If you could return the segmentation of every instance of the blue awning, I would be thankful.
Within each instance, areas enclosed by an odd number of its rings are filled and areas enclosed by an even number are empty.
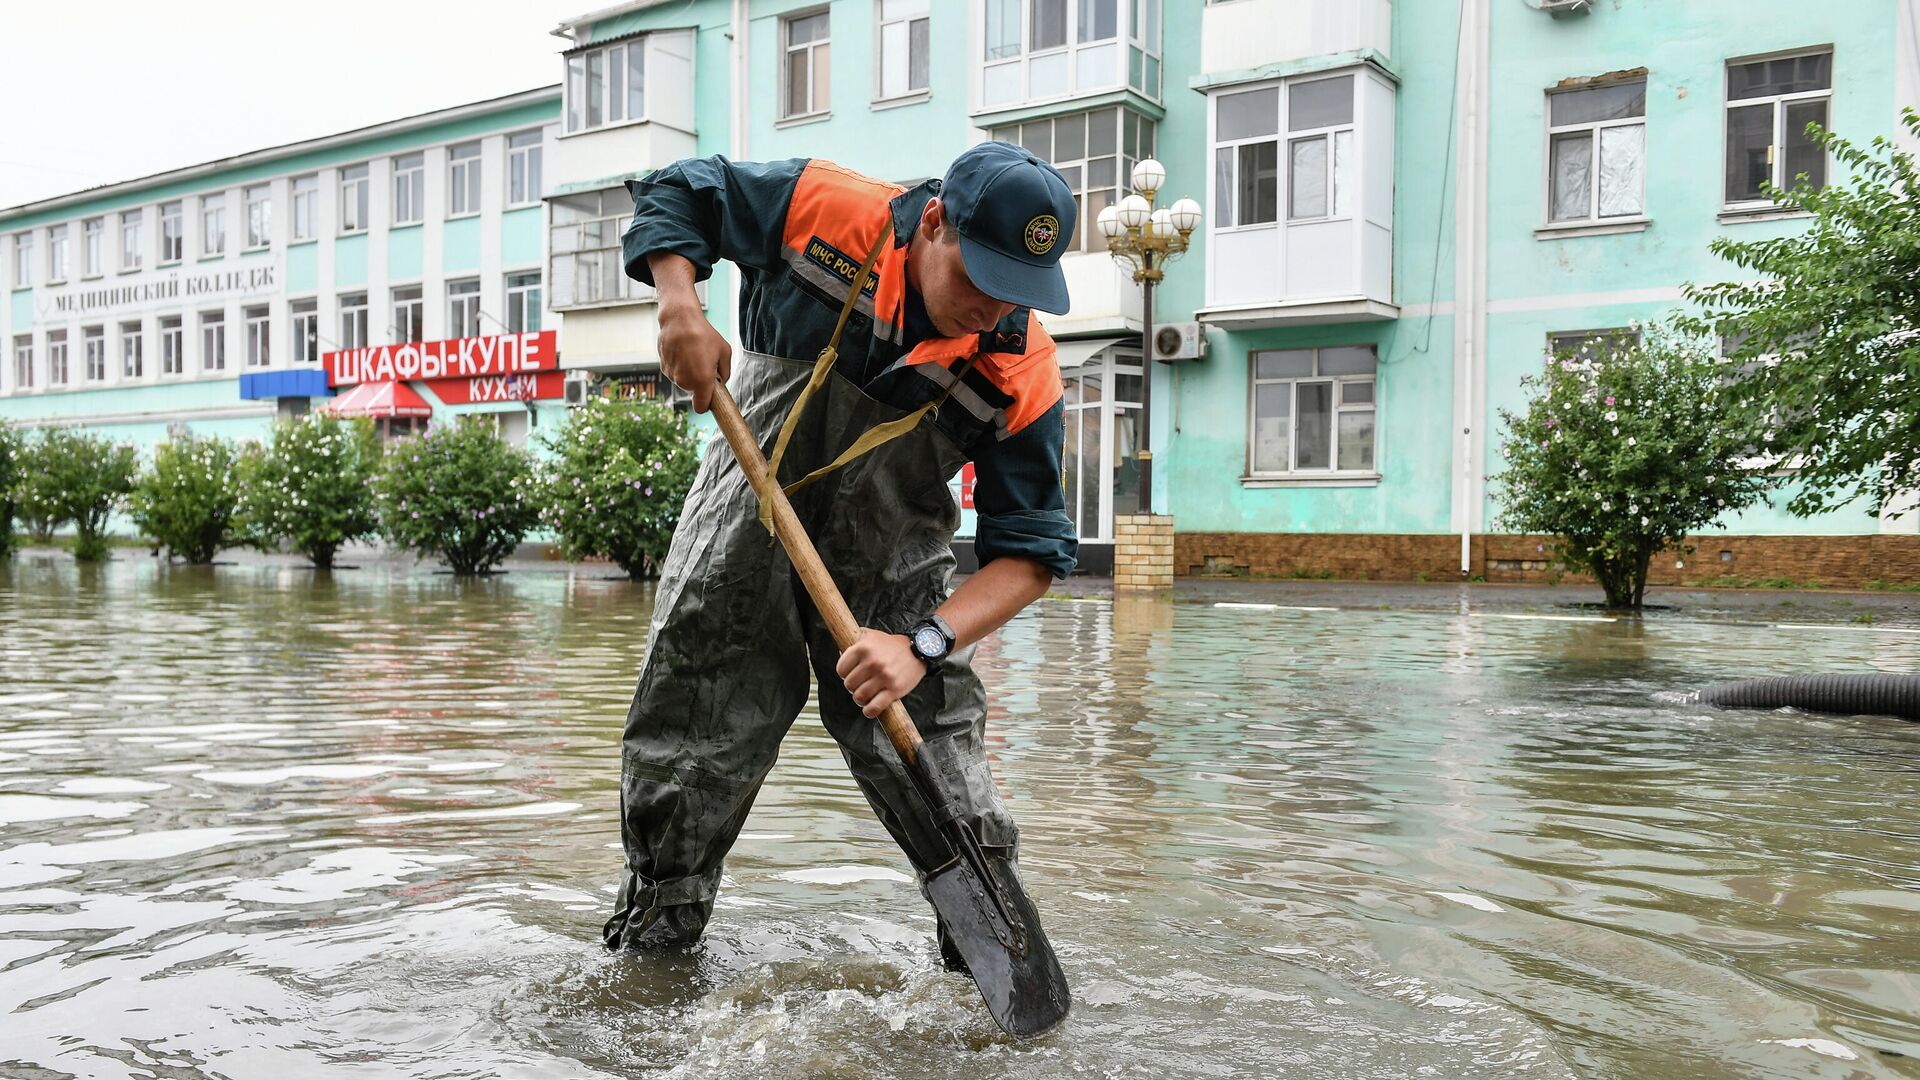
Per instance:
[[[327,384],[326,371],[317,369],[306,369],[243,374],[240,378],[240,397],[244,400],[255,400],[297,397],[329,397],[332,393]]]

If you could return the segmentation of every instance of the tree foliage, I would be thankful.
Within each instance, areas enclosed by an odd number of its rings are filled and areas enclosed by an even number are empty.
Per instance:
[[[1581,353],[1548,357],[1543,375],[1522,378],[1529,402],[1520,414],[1502,408],[1504,471],[1490,478],[1504,528],[1552,536],[1555,559],[1573,569],[1590,573],[1602,584],[1609,607],[1640,608],[1651,558],[1660,550],[1681,546],[1689,534],[1764,497],[1767,479],[1743,465],[1752,443],[1724,386],[1727,367],[1710,342],[1653,324],[1641,338],[1607,339]]]
[[[1808,132],[1852,177],[1818,191],[1802,183],[1790,191],[1768,191],[1783,207],[1811,215],[1811,226],[1798,234],[1750,242],[1718,238],[1712,250],[1756,279],[1688,288],[1687,295],[1703,308],[1695,326],[1727,337],[1731,356],[1747,368],[1735,388],[1736,407],[1748,423],[1760,429],[1765,453],[1796,468],[1800,486],[1787,505],[1797,515],[1817,514],[1865,497],[1876,514],[1899,492],[1920,489],[1920,303],[1920,176],[1913,158],[1879,137],[1864,148],[1811,124]],[[1907,129],[1920,139],[1920,116],[1908,108],[1902,118]]]
[[[0,560],[11,558],[14,550],[14,526],[19,485],[22,477],[26,454],[26,440],[19,430],[0,422]]]
[[[555,458],[545,485],[541,520],[553,533],[567,558],[606,557],[635,579],[654,573],[665,556],[698,464],[698,450],[684,414],[651,397],[617,401],[603,396],[572,412],[562,430],[543,441]]]
[[[42,428],[23,438],[20,474],[15,487],[16,512],[34,544],[44,545],[50,543],[56,530],[69,522],[59,515],[59,474],[49,462],[60,451],[60,429]]]
[[[364,419],[345,420],[317,412],[296,420],[280,420],[260,454],[250,461],[240,509],[250,543],[265,550],[279,550],[284,543],[322,569],[331,569],[340,546],[376,536],[379,528],[373,487],[381,462],[381,445],[371,422]]]
[[[105,559],[109,549],[104,530],[111,513],[123,506],[127,497],[134,488],[139,467],[138,456],[132,445],[66,429],[44,429],[34,445],[33,484],[40,509],[52,522],[74,524],[77,536],[74,558],[85,563]]]
[[[180,557],[193,564],[210,564],[219,550],[240,543],[236,514],[242,491],[241,451],[231,440],[188,434],[155,445],[152,466],[141,474],[128,500],[129,515],[136,526],[167,549],[170,557]]]
[[[374,484],[382,535],[393,545],[445,561],[458,576],[483,574],[506,558],[538,521],[537,482],[533,459],[527,452],[507,444],[494,427],[478,419],[432,426],[422,435],[397,440],[389,448]]]

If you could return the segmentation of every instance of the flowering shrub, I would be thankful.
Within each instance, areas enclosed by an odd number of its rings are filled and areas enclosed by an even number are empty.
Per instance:
[[[1530,400],[1520,415],[1503,409],[1505,471],[1491,477],[1504,528],[1557,537],[1552,553],[1564,566],[1591,573],[1602,584],[1609,607],[1638,608],[1642,603],[1648,567],[1655,552],[1682,544],[1687,534],[1764,497],[1765,478],[1741,464],[1755,442],[1754,434],[1739,422],[1725,383],[1730,368],[1703,339],[1683,336],[1661,325],[1648,325],[1643,340],[1610,339],[1581,353],[1548,357],[1543,376],[1522,378]]]
[[[483,574],[508,556],[538,521],[534,464],[531,455],[506,443],[494,428],[482,421],[432,425],[425,434],[394,441],[372,482],[382,533],[391,544],[444,560],[458,576]]]
[[[17,496],[25,455],[25,439],[17,430],[0,422],[0,559],[10,558],[14,548],[14,524]]]
[[[219,549],[239,542],[235,516],[241,493],[240,456],[233,442],[216,437],[198,437],[188,434],[156,445],[152,467],[141,474],[129,500],[129,514],[136,527],[168,549],[169,557],[178,556],[193,564],[210,564]]]
[[[68,522],[58,515],[58,473],[49,463],[49,457],[58,453],[58,430],[43,427],[31,435],[22,437],[20,469],[12,493],[16,502],[15,511],[34,544],[50,544],[56,529]]]
[[[556,459],[546,484],[540,520],[554,533],[566,558],[607,557],[634,579],[651,574],[664,557],[698,464],[697,443],[690,433],[685,415],[654,399],[619,400],[598,397],[573,412],[558,434],[543,440]]]
[[[331,569],[338,549],[346,543],[373,537],[379,530],[372,485],[381,461],[380,443],[371,422],[363,419],[344,420],[318,412],[297,420],[279,422],[263,452],[251,460],[240,505],[250,544],[277,551],[284,542],[322,569]]]
[[[33,485],[39,511],[51,522],[73,522],[78,536],[73,555],[81,563],[103,560],[110,550],[105,538],[105,525],[112,512],[121,506],[134,487],[138,469],[138,456],[131,444],[116,444],[103,437],[83,434],[66,429],[46,429],[35,443]]]

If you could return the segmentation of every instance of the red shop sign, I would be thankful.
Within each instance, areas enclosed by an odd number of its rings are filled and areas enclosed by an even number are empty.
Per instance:
[[[364,382],[463,379],[558,370],[557,331],[550,330],[342,350],[323,354],[322,359],[330,387]]]
[[[960,504],[962,509],[974,509],[974,493],[976,481],[976,472],[974,463],[970,461],[963,464],[960,474]]]
[[[559,399],[565,395],[565,373],[558,371],[543,371],[516,375],[500,375],[432,380],[428,385],[446,405]]]

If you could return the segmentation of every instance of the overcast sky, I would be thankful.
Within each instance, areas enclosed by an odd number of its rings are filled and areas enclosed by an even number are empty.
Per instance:
[[[0,208],[272,146],[560,82],[559,40],[548,33],[565,18],[609,6],[612,0],[178,0],[0,0]]]

